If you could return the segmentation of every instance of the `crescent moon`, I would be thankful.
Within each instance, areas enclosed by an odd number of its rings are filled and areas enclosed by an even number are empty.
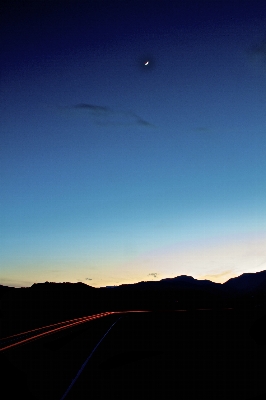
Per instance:
[[[148,65],[149,63],[149,61],[146,61],[144,65]]]

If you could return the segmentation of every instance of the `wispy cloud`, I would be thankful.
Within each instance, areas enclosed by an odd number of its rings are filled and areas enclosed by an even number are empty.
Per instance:
[[[148,276],[153,276],[155,279],[158,275],[158,273],[149,273]]]
[[[265,62],[266,60],[266,38],[264,38],[261,42],[255,45],[250,48],[250,53],[257,56],[262,57]]]
[[[0,285],[14,287],[30,287],[35,282],[28,280],[24,280],[8,278],[2,278],[1,276],[0,281]]]
[[[210,130],[208,127],[204,126],[198,126],[196,127],[192,130],[199,132],[209,132]]]
[[[219,280],[220,277],[223,277],[227,275],[231,275],[233,272],[232,270],[227,270],[220,273],[214,274],[209,274],[201,276],[197,279],[202,279],[215,280]]]
[[[258,265],[257,264],[256,269],[260,267],[265,264],[266,267],[266,259]]]
[[[138,115],[134,113],[128,111],[114,110],[110,107],[92,104],[86,103],[80,103],[62,108],[66,111],[71,111],[82,112],[83,115],[89,116],[96,125],[103,126],[138,126],[148,128],[155,128],[155,126]]]
[[[75,105],[74,104],[73,108],[78,109],[85,110],[96,115],[103,115],[108,114],[113,111],[110,108],[103,106],[94,105],[85,103],[80,103]]]
[[[247,51],[247,53],[250,59],[253,63],[255,62],[256,64],[261,66],[265,71],[266,67],[266,37],[265,37],[258,43],[257,43],[250,47],[249,48]]]

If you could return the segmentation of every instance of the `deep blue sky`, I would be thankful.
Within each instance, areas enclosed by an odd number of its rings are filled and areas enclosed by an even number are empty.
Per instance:
[[[178,276],[182,274],[223,282],[244,272],[256,272],[266,268],[266,6],[262,1],[110,1],[40,1],[8,1],[2,10],[1,23],[0,173],[1,185],[0,223],[1,229],[0,284],[14,286],[28,286],[35,282],[52,281],[85,282],[94,287]]]

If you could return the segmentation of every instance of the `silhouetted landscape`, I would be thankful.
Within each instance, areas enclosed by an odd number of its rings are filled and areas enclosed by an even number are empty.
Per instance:
[[[266,102],[266,9],[264,1],[249,0],[5,0],[1,2],[0,23],[0,113],[1,229],[0,284],[0,358],[1,400],[119,400],[266,400],[266,174],[265,106]],[[224,281],[217,284],[204,278]]]
[[[104,340],[67,396],[68,400],[94,398],[105,399],[110,391],[116,391],[116,398],[144,399],[149,395],[167,399],[176,398],[176,389],[180,399],[216,399],[244,398],[248,400],[262,399],[265,394],[264,381],[265,346],[266,271],[247,273],[221,284],[184,275],[159,281],[150,281],[112,287],[95,288],[81,283],[57,283],[49,282],[34,284],[26,289],[1,286],[1,338],[32,329],[67,320],[108,311],[150,310],[150,313],[113,314],[13,349],[4,351],[0,361],[3,371],[3,388],[9,391],[9,399],[19,395],[29,399],[60,399],[79,369],[99,341],[115,323],[115,326]]]
[[[1,337],[6,336],[48,324],[106,311],[141,310],[149,310],[209,308],[217,309],[222,308],[264,308],[266,304],[266,270],[255,273],[245,273],[222,284],[204,280],[198,280],[186,275],[155,281],[140,282],[133,284],[124,284],[113,287],[97,288],[81,283],[58,283],[48,282],[34,284],[30,287],[18,288],[0,285],[1,307]]]

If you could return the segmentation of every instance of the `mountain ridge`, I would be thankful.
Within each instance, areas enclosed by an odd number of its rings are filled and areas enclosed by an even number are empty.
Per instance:
[[[2,330],[1,336],[6,336],[41,326],[107,311],[140,310],[192,310],[205,308],[218,310],[225,308],[243,309],[248,308],[266,308],[266,271],[243,274],[238,277],[232,278],[222,284],[204,280],[198,280],[192,277],[184,275],[172,278],[168,278],[157,281],[138,282],[134,284],[124,284],[114,287],[108,287],[96,288],[80,282],[76,283],[57,283],[53,282],[35,283],[30,287],[17,288],[0,285],[0,314]]]
[[[181,284],[199,286],[201,285],[215,288],[221,287],[241,291],[251,291],[260,286],[266,285],[266,270],[265,270],[253,273],[244,273],[223,283],[214,282],[206,279],[197,279],[191,276],[185,275],[181,275],[171,278],[164,278],[158,281],[143,281],[127,284],[105,286],[97,288],[82,282],[73,283],[69,282],[47,282],[34,283],[28,287],[15,287],[3,285],[0,284],[0,295],[14,289],[22,289],[45,290],[49,288],[57,288],[61,287],[65,289],[67,288],[78,287],[81,291],[87,290],[112,289],[125,288],[141,286],[147,286],[151,285],[155,287],[158,286],[173,286]]]

